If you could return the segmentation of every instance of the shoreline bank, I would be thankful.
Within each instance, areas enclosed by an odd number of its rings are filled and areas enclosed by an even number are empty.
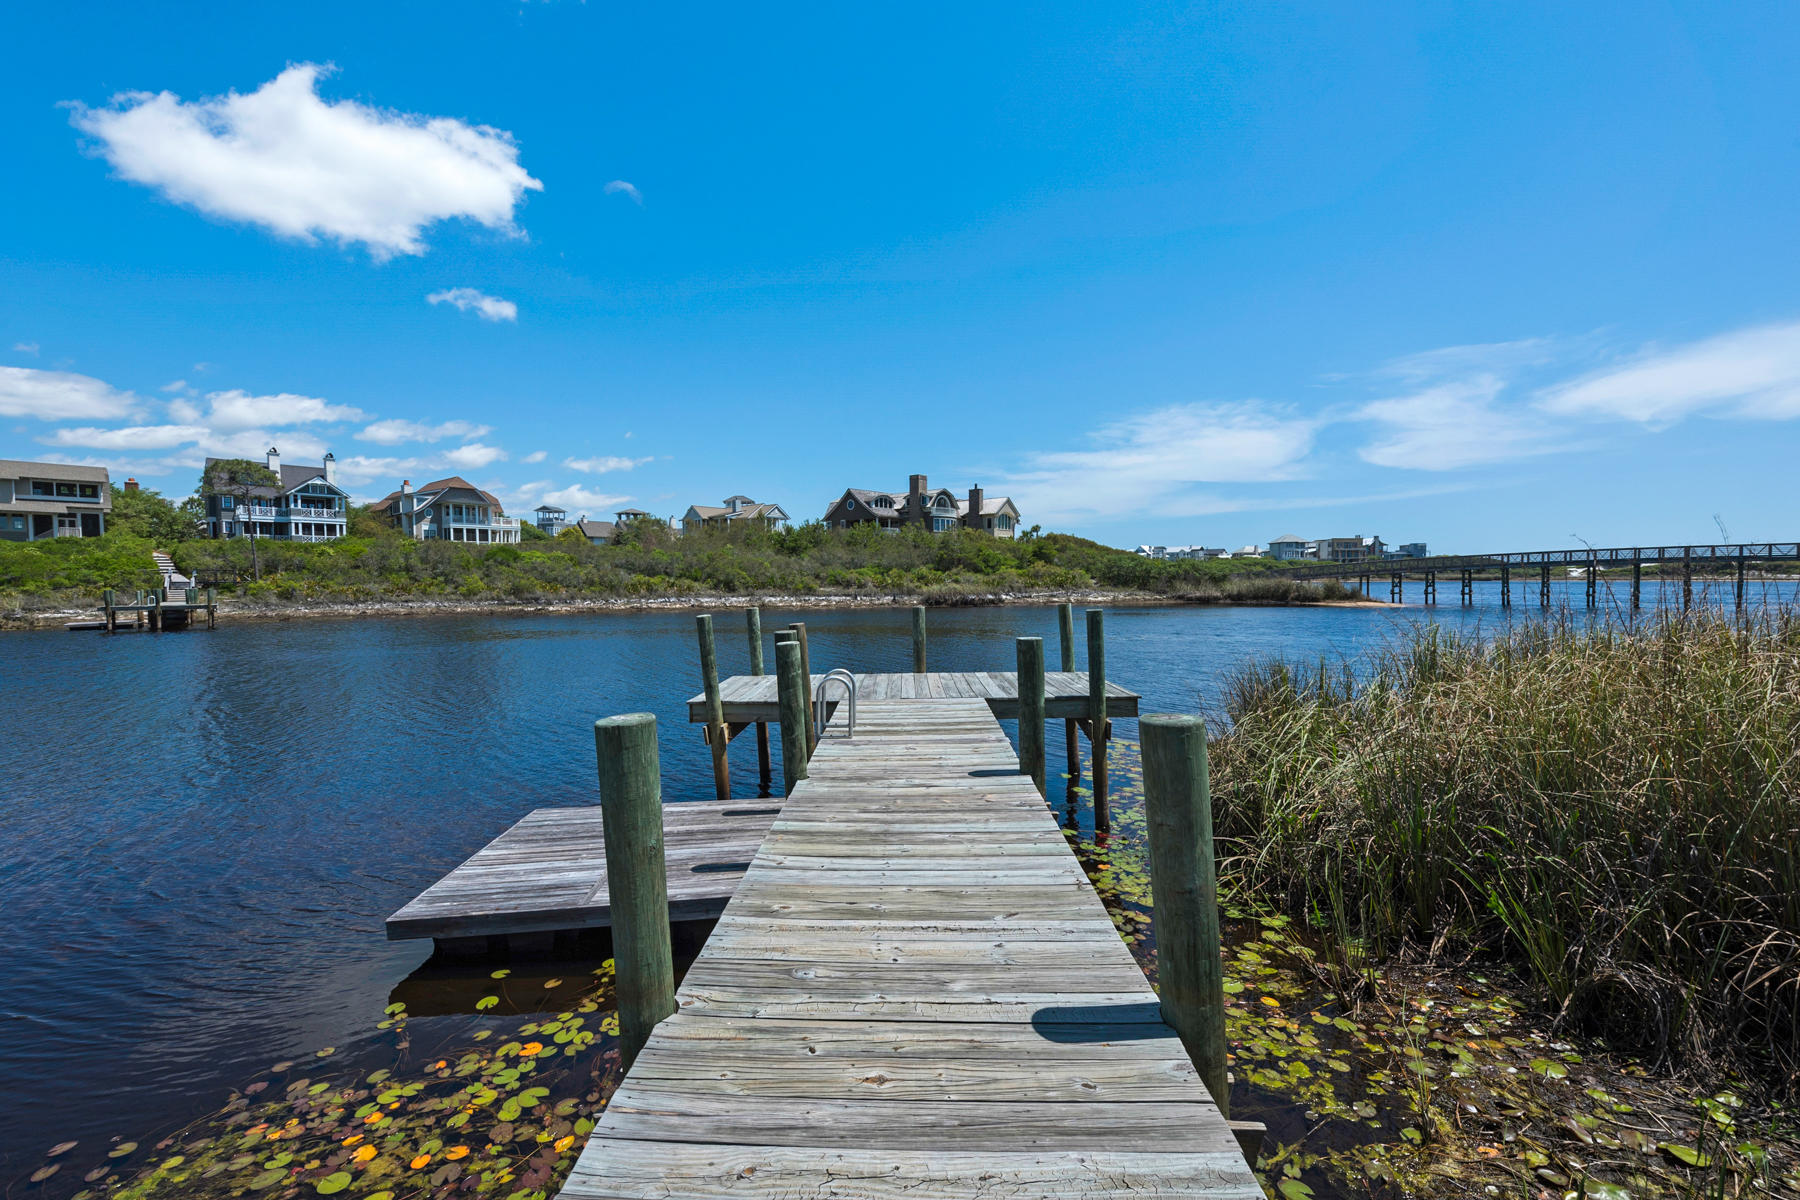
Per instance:
[[[346,619],[373,617],[490,615],[573,615],[587,613],[697,612],[712,610],[738,610],[750,607],[813,610],[909,608],[921,602],[916,596],[886,594],[716,595],[637,597],[601,597],[552,601],[469,600],[435,597],[401,598],[380,600],[248,602],[220,596],[218,610],[221,619],[240,620]],[[1057,604],[1198,607],[1396,608],[1390,602],[1371,598],[1305,601],[1174,596],[1155,593],[1091,590],[1078,592],[997,593],[965,597],[954,603],[926,604],[932,608],[1049,606]],[[102,614],[98,607],[58,607],[39,610],[15,609],[0,613],[0,632],[60,629],[68,622],[94,620]]]

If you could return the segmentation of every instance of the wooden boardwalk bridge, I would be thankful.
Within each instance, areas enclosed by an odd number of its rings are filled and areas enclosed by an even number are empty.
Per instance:
[[[1498,575],[1501,607],[1510,607],[1513,601],[1513,571],[1536,571],[1540,606],[1549,607],[1552,572],[1557,568],[1579,573],[1585,584],[1586,608],[1598,607],[1598,583],[1604,570],[1630,570],[1630,609],[1641,609],[1643,568],[1678,567],[1684,609],[1691,607],[1695,574],[1731,574],[1735,607],[1745,607],[1750,564],[1800,562],[1800,542],[1673,545],[1566,549],[1341,562],[1307,562],[1296,565],[1293,576],[1297,580],[1350,579],[1357,581],[1365,595],[1370,593],[1373,576],[1388,575],[1391,601],[1399,604],[1405,578],[1423,579],[1425,604],[1437,603],[1438,575],[1456,573],[1460,578],[1460,601],[1465,606],[1472,604],[1475,575]],[[1521,593],[1530,585],[1521,579]]]
[[[600,1120],[561,1195],[582,1200],[667,1200],[679,1197],[1080,1197],[1118,1194],[1249,1199],[1262,1196],[1235,1138],[1091,886],[985,700],[962,697],[863,701],[853,740],[824,738],[676,996],[677,1012],[657,1025]]]

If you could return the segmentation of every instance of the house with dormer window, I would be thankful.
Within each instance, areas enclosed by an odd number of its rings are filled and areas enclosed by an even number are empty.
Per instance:
[[[788,514],[778,504],[757,502],[742,494],[726,498],[721,507],[692,505],[680,519],[683,532],[706,528],[759,527],[766,529],[778,529],[786,526],[789,520]]]
[[[60,537],[100,537],[105,531],[105,523],[112,506],[110,480],[106,468],[0,459],[0,540],[31,541]]]
[[[505,516],[501,502],[495,496],[480,489],[458,475],[425,484],[416,490],[404,479],[399,490],[388,495],[371,507],[407,536],[422,540],[438,540],[482,544],[517,544],[521,539],[519,519]]]
[[[854,525],[872,523],[881,528],[895,530],[909,526],[922,526],[936,532],[968,527],[999,537],[1015,537],[1020,521],[1019,511],[1009,497],[988,497],[979,485],[970,488],[966,497],[958,497],[948,489],[931,489],[924,474],[911,475],[906,494],[850,488],[828,509],[823,520],[829,528],[846,529]]]
[[[265,462],[278,484],[250,488],[247,496],[207,493],[205,525],[210,538],[255,537],[283,540],[320,542],[346,536],[349,496],[336,482],[336,459],[328,452],[319,466],[283,463],[276,447],[268,449]],[[222,459],[208,457],[203,468],[209,478]]]

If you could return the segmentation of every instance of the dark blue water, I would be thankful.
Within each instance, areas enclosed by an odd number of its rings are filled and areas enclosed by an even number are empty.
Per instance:
[[[344,1042],[376,1021],[392,990],[428,957],[429,944],[385,942],[382,919],[532,807],[595,802],[594,718],[637,709],[657,713],[667,799],[709,797],[710,763],[684,702],[699,686],[693,615],[656,614],[221,622],[219,630],[168,634],[0,633],[0,683],[13,715],[0,746],[0,1080],[0,1185],[37,1165],[53,1142],[154,1137],[219,1104],[230,1088],[273,1060]],[[1535,584],[1509,616],[1495,605],[1497,586],[1481,584],[1476,607],[1459,608],[1452,579],[1436,608],[1120,608],[1107,611],[1109,676],[1144,695],[1144,711],[1200,711],[1215,703],[1222,675],[1251,657],[1361,656],[1421,618],[1474,630],[1538,616]],[[1043,635],[1051,666],[1058,662],[1053,608],[933,610],[929,620],[933,670],[1010,670],[1017,635]],[[906,611],[770,612],[764,627],[805,619],[814,670],[909,671]],[[747,669],[742,613],[722,610],[717,620],[722,673]],[[755,792],[755,753],[739,741],[732,766],[740,795]],[[1581,603],[1581,585],[1558,582],[1556,604]],[[1061,737],[1049,738],[1052,777],[1061,770]]]

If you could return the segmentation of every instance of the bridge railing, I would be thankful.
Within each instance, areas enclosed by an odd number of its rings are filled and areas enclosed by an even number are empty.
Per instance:
[[[1294,571],[1298,579],[1389,574],[1416,574],[1434,571],[1536,566],[1603,567],[1685,562],[1694,564],[1800,560],[1800,542],[1787,542],[1587,548],[1435,556],[1420,558],[1368,560],[1360,562],[1303,564]]]

